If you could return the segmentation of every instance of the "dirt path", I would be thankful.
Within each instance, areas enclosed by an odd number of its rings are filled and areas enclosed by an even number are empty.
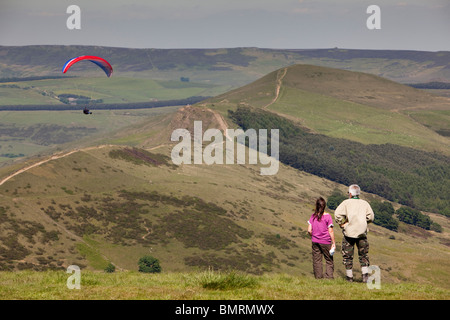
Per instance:
[[[231,140],[231,139],[228,135],[227,131],[228,127],[225,120],[224,119],[217,111],[212,111],[214,110],[209,109],[214,115],[215,118],[218,123],[220,128],[223,132],[226,138],[226,139]]]
[[[141,237],[143,240],[146,240],[147,236],[149,236],[151,233],[150,229],[147,227],[145,221],[144,222],[144,228],[146,229],[147,233]]]
[[[56,154],[47,159],[38,162],[21,169],[0,180],[0,186],[2,185],[9,180],[14,177],[35,167],[39,166],[50,161],[66,157],[76,152],[82,151],[86,151],[90,150],[103,148],[112,145],[99,145],[101,146],[90,147],[82,149],[76,149],[69,152],[60,154]]]
[[[282,83],[283,78],[286,76],[287,72],[287,68],[283,68],[285,69],[278,71],[277,75],[276,88],[275,96],[273,100],[270,103],[263,107],[263,109],[266,109],[271,105],[276,102],[279,96],[280,91]]]

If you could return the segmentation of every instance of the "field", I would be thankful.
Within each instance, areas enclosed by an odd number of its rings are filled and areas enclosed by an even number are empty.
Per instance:
[[[281,93],[279,100],[268,108],[280,113],[302,119],[305,126],[315,131],[332,137],[349,139],[364,143],[379,144],[387,142],[409,147],[414,147],[430,151],[447,149],[448,141],[429,128],[422,126],[412,119],[399,112],[393,112],[365,105],[341,100],[317,94],[289,88],[284,88]],[[414,111],[419,118],[426,111]]]
[[[82,76],[76,78],[70,77],[59,79],[50,79],[27,81],[0,83],[0,105],[55,104],[62,104],[56,96],[63,94],[69,94],[87,96],[94,100],[102,99],[103,103],[118,103],[145,102],[159,100],[166,100],[181,99],[193,96],[213,96],[223,92],[229,87],[202,83],[187,82],[183,82],[178,79],[170,81],[120,77],[93,77],[80,75]]]
[[[154,117],[160,117],[177,110],[180,107],[165,107],[159,108],[132,110],[93,110],[93,115],[84,116],[80,108],[73,111],[0,111],[0,117],[1,121],[0,126],[1,143],[0,148],[0,167],[33,156],[44,155],[76,147],[86,147],[104,141],[105,136],[110,136],[124,128],[148,121]],[[133,136],[126,139],[131,140]]]
[[[422,124],[427,127],[443,136],[450,137],[450,110],[428,110],[416,111],[412,110],[412,111],[405,112],[409,116]]]
[[[81,271],[80,289],[68,289],[67,284],[68,280],[71,275],[63,271],[51,271],[43,272],[21,271],[13,273],[0,272],[0,299],[41,300],[182,300],[338,300],[446,300],[449,296],[449,291],[434,286],[411,283],[393,284],[381,282],[380,289],[373,288],[369,289],[366,284],[357,282],[349,283],[343,279],[325,280],[318,280],[306,277],[283,274],[268,274],[261,276],[250,275],[233,272],[206,271],[202,272],[147,274],[135,272],[124,272],[108,273]]]

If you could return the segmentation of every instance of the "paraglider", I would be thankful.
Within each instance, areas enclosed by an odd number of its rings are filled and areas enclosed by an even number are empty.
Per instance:
[[[104,59],[100,57],[88,55],[83,55],[85,56],[81,56],[73,58],[67,61],[63,67],[62,72],[65,73],[76,63],[80,61],[87,60],[99,66],[105,73],[108,77],[110,77],[113,71],[113,69],[109,62]]]
[[[110,63],[106,60],[100,57],[89,55],[84,55],[82,56],[76,57],[69,60],[65,63],[62,69],[62,73],[66,73],[73,65],[80,61],[82,61],[86,60],[91,62],[95,64],[101,68],[109,78],[113,72],[113,69]],[[91,114],[93,113],[88,110],[86,106],[83,111],[84,114]]]

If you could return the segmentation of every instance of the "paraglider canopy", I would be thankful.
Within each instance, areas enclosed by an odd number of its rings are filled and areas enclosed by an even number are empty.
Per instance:
[[[77,57],[71,59],[66,62],[62,69],[62,72],[65,73],[71,68],[71,66],[80,61],[87,60],[99,66],[105,73],[108,77],[110,77],[113,71],[113,69],[109,62],[104,59],[100,57],[88,55],[86,55]]]

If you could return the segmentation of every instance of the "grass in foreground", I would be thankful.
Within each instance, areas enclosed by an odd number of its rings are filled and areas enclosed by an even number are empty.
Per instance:
[[[317,299],[326,300],[348,300],[352,299],[361,300],[405,300],[418,299],[422,300],[449,299],[449,291],[438,287],[411,283],[394,284],[390,283],[381,283],[381,289],[368,289],[364,283],[347,283],[344,279],[326,280],[318,280],[308,277],[292,276],[283,274],[256,276],[232,272],[223,273],[210,271],[191,273],[172,273],[146,274],[135,272],[123,272],[109,273],[81,271],[81,289],[68,289],[67,282],[71,275],[62,271],[49,271],[45,272],[27,271],[18,272],[0,272],[0,299],[7,300],[17,299],[24,300],[94,300],[104,300],[108,299],[127,300],[151,299],[156,300],[267,300],[313,300]]]

